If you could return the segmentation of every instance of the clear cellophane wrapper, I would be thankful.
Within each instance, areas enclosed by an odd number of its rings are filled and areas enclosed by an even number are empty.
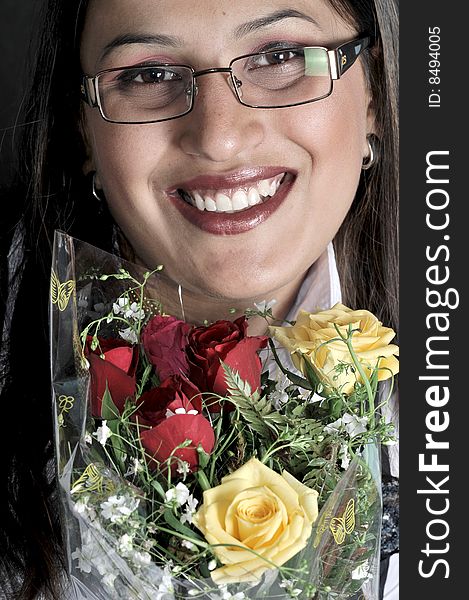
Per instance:
[[[147,270],[60,232],[56,232],[52,267],[54,282],[51,291],[50,327],[51,331],[51,363],[57,475],[59,484],[60,510],[69,583],[67,598],[106,600],[111,598],[161,600],[196,598],[215,600],[251,598],[318,600],[361,598],[377,600],[379,584],[379,558],[382,502],[381,497],[379,445],[368,444],[361,455],[354,457],[338,484],[321,509],[307,546],[285,566],[307,565],[293,590],[286,590],[276,568],[268,569],[256,583],[238,583],[220,588],[209,578],[174,577],[164,566],[138,559],[135,555],[130,560],[98,511],[87,508],[86,503],[78,501],[84,491],[106,499],[110,494],[139,498],[139,491],[114,468],[99,443],[89,443],[90,437],[97,427],[89,409],[90,375],[83,357],[80,333],[90,320],[106,315],[125,287],[125,281],[99,279],[101,275],[116,273],[123,267],[137,279]],[[165,297],[160,297],[160,274],[151,276],[149,288],[153,297],[160,301],[166,312],[184,319],[183,292],[175,285],[168,296],[168,285],[164,286]],[[138,510],[144,518],[150,509],[148,503],[140,501]]]

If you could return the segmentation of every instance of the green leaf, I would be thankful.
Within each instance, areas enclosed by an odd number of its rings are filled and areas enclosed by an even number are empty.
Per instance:
[[[174,530],[183,535],[189,540],[193,540],[206,541],[191,529],[180,522],[176,517],[173,512],[171,508],[167,508],[163,514],[164,519],[169,526]]]
[[[305,367],[307,378],[310,383],[313,387],[315,390],[319,384],[322,383],[320,379],[309,361],[306,356],[302,355]]]
[[[120,414],[118,409],[113,402],[112,397],[108,388],[107,383],[106,384],[106,388],[102,399],[101,416],[103,420],[111,420],[119,418]]]
[[[272,339],[269,339],[269,345],[272,351],[274,358],[282,372],[286,375],[293,384],[297,385],[302,388],[307,390],[314,391],[314,388],[307,379],[301,377],[293,373],[284,367],[280,360],[276,351],[275,346]]]
[[[199,444],[197,448],[198,458],[198,463],[200,468],[203,469],[207,466],[210,460],[211,455],[205,452],[202,446]]]
[[[157,480],[153,479],[151,481],[151,485],[164,501],[166,501],[166,496],[164,490],[162,486]]]
[[[116,419],[112,419],[107,421],[107,425],[113,434],[110,438],[111,443],[116,461],[118,462],[123,474],[125,471],[124,456],[126,453],[125,444],[120,434],[120,421]]]

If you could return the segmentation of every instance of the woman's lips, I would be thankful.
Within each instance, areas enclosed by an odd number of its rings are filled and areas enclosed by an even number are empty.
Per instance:
[[[200,176],[167,191],[168,198],[186,220],[204,231],[217,235],[233,235],[246,232],[258,226],[270,217],[282,205],[294,182],[297,175],[283,167],[253,168],[224,176]]]

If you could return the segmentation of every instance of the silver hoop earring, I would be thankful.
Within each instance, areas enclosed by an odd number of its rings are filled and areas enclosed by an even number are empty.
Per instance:
[[[95,199],[99,202],[103,202],[104,200],[103,196],[98,194],[98,191],[96,187],[96,171],[93,171],[92,178],[92,193]]]
[[[362,170],[367,170],[371,168],[374,164],[376,159],[374,149],[373,151],[373,146],[371,142],[371,135],[367,136],[367,142],[369,149],[369,153],[367,157],[363,160],[362,166]]]

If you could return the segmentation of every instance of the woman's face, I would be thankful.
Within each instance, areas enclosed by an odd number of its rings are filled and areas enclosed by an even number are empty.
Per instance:
[[[350,206],[358,184],[362,161],[368,152],[366,136],[372,129],[372,119],[362,66],[358,60],[334,86],[333,95],[314,103],[284,109],[252,109],[238,103],[223,72],[199,77],[194,110],[181,118],[153,124],[128,125],[104,122],[97,109],[85,106],[85,133],[90,151],[86,169],[95,169],[111,211],[141,261],[150,268],[162,263],[168,276],[183,287],[216,297],[231,299],[271,299],[279,289],[294,288],[335,235]],[[182,0],[91,0],[82,37],[81,61],[84,72],[90,76],[104,69],[156,61],[191,65],[196,70],[227,66],[236,57],[278,44],[333,47],[356,37],[357,32],[341,20],[325,0],[269,0],[263,3],[246,0],[207,0],[195,3]],[[184,190],[199,207],[190,205],[177,190]]]

